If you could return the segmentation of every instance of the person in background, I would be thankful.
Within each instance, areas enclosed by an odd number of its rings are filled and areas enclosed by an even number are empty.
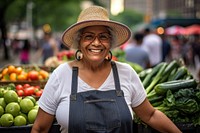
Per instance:
[[[129,45],[129,48],[128,46],[125,50],[124,48],[126,55],[126,60],[131,62],[136,63],[143,67],[145,69],[150,67],[150,62],[148,53],[142,48],[143,38],[143,34],[141,33],[135,33],[133,37],[133,40],[135,40],[135,45],[131,44],[133,45]]]
[[[51,32],[44,32],[44,36],[42,41],[40,42],[39,42],[41,46],[39,46],[38,50],[36,52],[36,58],[34,59],[40,59],[41,56],[42,58],[42,63],[44,63],[49,57],[56,56],[57,52],[58,54],[59,48],[58,49],[59,45],[56,39],[53,37]]]
[[[182,53],[181,55],[182,47],[182,43],[180,38],[178,37],[180,36],[173,36],[171,42],[170,41],[171,45],[171,53],[172,59],[171,60],[179,59],[182,58]]]
[[[29,40],[27,39],[25,40],[24,40],[22,48],[19,57],[20,55],[20,64],[29,64],[30,62],[30,50],[31,46]]]
[[[61,64],[54,70],[46,84],[42,95],[39,100],[39,108],[37,116],[32,129],[31,133],[47,133],[49,130],[55,118],[61,126],[61,133],[133,133],[133,112],[140,117],[142,121],[161,132],[175,133],[179,133],[181,132],[169,118],[163,113],[152,106],[148,100],[146,93],[138,75],[130,65],[122,62],[112,61],[112,55],[111,50],[124,44],[131,37],[131,32],[129,28],[123,24],[115,21],[109,20],[109,14],[105,8],[98,6],[90,6],[81,12],[76,23],[66,29],[62,36],[62,40],[65,45],[70,48],[76,49],[75,60]]]
[[[162,40],[160,36],[153,32],[150,28],[146,28],[144,31],[144,36],[145,34],[143,41],[143,45],[144,49],[148,52],[149,56],[150,62],[151,67],[153,67],[158,64],[162,61]]]
[[[165,34],[161,34],[163,35],[160,35],[162,39],[162,60],[163,62],[168,61],[171,59],[171,45],[169,41],[168,42],[167,38]]]

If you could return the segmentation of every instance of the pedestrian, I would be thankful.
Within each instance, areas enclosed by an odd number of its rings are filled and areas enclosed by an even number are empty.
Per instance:
[[[124,50],[126,54],[126,60],[131,62],[139,64],[139,65],[145,69],[150,67],[150,62],[148,53],[144,50],[142,46],[143,40],[143,34],[141,33],[135,33],[133,37],[133,39],[135,42],[134,44],[130,44],[129,47],[125,48]]]
[[[145,91],[137,74],[130,65],[112,60],[111,49],[115,48],[125,43],[130,38],[131,34],[130,29],[126,26],[117,22],[109,20],[108,14],[107,10],[102,7],[96,6],[91,6],[80,13],[77,23],[74,24],[65,31],[62,37],[62,39],[65,45],[71,48],[77,49],[75,56],[76,60],[59,65],[53,72],[49,79],[39,100],[39,110],[36,119],[32,128],[32,133],[48,132],[55,118],[61,126],[60,131],[64,133],[132,133],[133,111],[146,123],[150,125],[154,128],[162,132],[179,133],[181,132],[170,119],[163,113],[153,108],[147,99]]]
[[[59,47],[58,41],[57,41],[53,36],[51,32],[44,32],[44,36],[42,40],[38,43],[40,43],[38,50],[36,51],[36,55],[35,59],[37,60],[41,59],[39,58],[42,57],[42,63],[44,64],[46,60],[50,57],[56,56],[59,50],[58,46]]]
[[[150,64],[152,68],[153,67],[160,63],[162,60],[162,40],[160,36],[158,34],[154,33],[152,29],[148,28],[147,27],[144,31],[144,36],[145,34],[143,41],[143,45],[144,49],[148,52],[150,60]]]
[[[20,55],[20,63],[23,64],[29,64],[30,62],[30,50],[31,46],[29,40],[27,39],[23,41],[23,45],[21,50],[20,53],[19,57]]]
[[[162,62],[166,62],[170,60],[171,58],[171,45],[167,38],[165,34],[161,34],[163,35],[160,35],[162,40]]]

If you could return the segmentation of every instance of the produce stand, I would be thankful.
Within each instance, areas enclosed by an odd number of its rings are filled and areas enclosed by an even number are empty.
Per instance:
[[[5,127],[0,127],[0,133],[30,133],[32,128],[32,125],[28,125],[24,126],[19,126]],[[49,132],[50,133],[60,133],[59,128],[60,130],[60,125],[59,125],[56,123],[54,123],[51,128]]]

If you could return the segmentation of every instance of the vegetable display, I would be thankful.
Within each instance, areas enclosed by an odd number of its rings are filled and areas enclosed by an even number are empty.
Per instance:
[[[147,96],[148,99],[153,106],[167,115],[173,122],[178,123],[191,123],[195,126],[200,125],[200,86],[199,81],[193,78],[192,74],[190,72],[184,64],[185,63],[181,60],[174,60],[168,63],[164,62],[162,62],[154,67],[144,70],[139,73],[138,74],[146,90]],[[141,123],[140,119],[136,116],[135,117],[135,122],[140,123]]]

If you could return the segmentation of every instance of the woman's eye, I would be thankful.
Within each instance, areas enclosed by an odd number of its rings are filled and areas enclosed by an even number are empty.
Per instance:
[[[99,39],[104,40],[108,40],[110,38],[106,35],[101,35],[100,34]]]
[[[83,38],[86,40],[92,40],[93,39],[93,35],[87,35]]]

